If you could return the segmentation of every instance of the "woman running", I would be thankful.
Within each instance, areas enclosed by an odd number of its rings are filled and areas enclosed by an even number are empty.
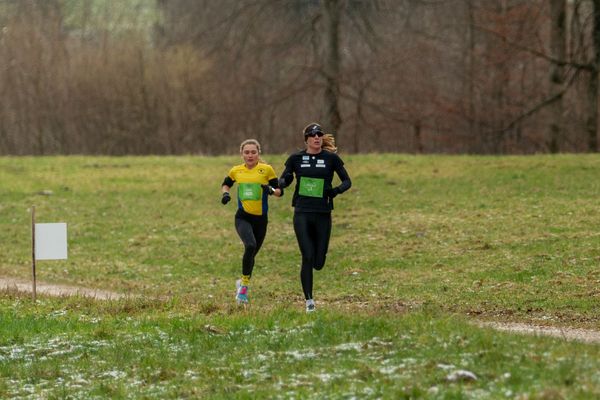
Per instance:
[[[351,188],[351,181],[342,160],[336,153],[335,141],[333,136],[324,132],[318,123],[310,123],[303,131],[306,148],[290,156],[285,163],[285,169],[281,176],[279,188],[284,188],[290,185],[296,175],[296,184],[292,202],[294,209],[293,225],[296,236],[302,256],[302,262],[300,276],[306,303],[306,311],[311,312],[315,310],[315,303],[313,299],[313,269],[321,270],[325,263],[330,238],[332,222],[331,217],[331,212],[333,208],[333,198]],[[341,181],[340,185],[336,187],[331,186],[335,171]]]
[[[236,281],[236,299],[239,304],[248,304],[248,289],[255,262],[255,257],[262,245],[267,232],[268,218],[268,195],[274,195],[279,197],[283,194],[283,190],[279,188],[277,177],[272,166],[265,163],[260,157],[261,151],[259,142],[254,139],[249,139],[242,142],[240,146],[240,153],[244,163],[233,167],[223,181],[222,186],[222,197],[221,201],[224,206],[231,200],[230,190],[234,183],[238,182],[237,200],[237,211],[235,215],[235,228],[244,245],[244,252],[242,260],[242,274],[240,279]]]

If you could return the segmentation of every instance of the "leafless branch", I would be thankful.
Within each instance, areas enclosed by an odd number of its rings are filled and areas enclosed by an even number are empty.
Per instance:
[[[507,36],[488,28],[481,26],[476,26],[476,29],[482,32],[488,33],[501,39],[510,46],[521,51],[526,52],[550,62],[558,66],[569,66],[575,68],[592,72],[596,72],[598,67],[596,65],[589,63],[579,63],[571,61],[561,60],[552,57],[538,50],[527,47],[510,40]]]
[[[496,131],[499,132],[505,132],[510,130],[514,128],[517,124],[540,111],[549,105],[557,101],[562,98],[575,81],[576,77],[580,74],[581,69],[575,69],[573,74],[566,84],[565,84],[561,90],[545,99],[532,107],[514,119],[507,125],[503,128]]]

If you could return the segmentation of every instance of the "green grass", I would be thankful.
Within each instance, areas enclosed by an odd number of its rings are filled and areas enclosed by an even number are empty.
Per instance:
[[[384,155],[344,156],[354,187],[336,200],[332,238],[326,268],[315,275],[316,315],[305,315],[299,280],[299,254],[293,231],[289,192],[281,199],[271,199],[269,234],[257,260],[251,290],[252,307],[241,311],[232,302],[233,283],[240,272],[242,247],[233,227],[234,207],[220,205],[220,182],[237,157],[90,157],[0,158],[0,275],[27,280],[30,276],[30,206],[35,205],[38,222],[68,222],[69,260],[37,262],[38,280],[112,290],[141,297],[106,302],[77,298],[42,298],[33,306],[28,296],[6,291],[0,294],[0,397],[45,398],[316,398],[588,398],[600,395],[599,346],[495,332],[470,325],[469,318],[519,321],[600,329],[600,289],[600,215],[598,207],[600,156],[592,155],[505,157]],[[479,376],[474,382],[447,382],[446,375],[463,368]],[[266,157],[280,173],[284,156]]]
[[[350,315],[324,309],[311,316],[286,306],[271,308],[269,312],[234,310],[216,315],[179,313],[175,304],[153,305],[151,314],[139,302],[133,311],[111,302],[97,305],[85,300],[42,301],[35,307],[28,301],[4,299],[0,333],[4,343],[0,348],[0,376],[6,378],[0,386],[2,397],[35,395],[46,398],[261,398],[442,398],[447,399],[540,396],[535,398],[587,398],[600,394],[600,378],[597,373],[600,347],[549,339],[507,335],[473,327],[459,318],[424,311],[399,315]],[[447,377],[458,369],[476,373],[477,381],[452,383]]]

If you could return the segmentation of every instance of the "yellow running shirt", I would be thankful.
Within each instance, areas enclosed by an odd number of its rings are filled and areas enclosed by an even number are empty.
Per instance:
[[[228,173],[228,177],[238,184],[238,208],[242,209],[246,212],[253,215],[266,215],[268,210],[268,194],[262,190],[261,185],[267,185],[271,179],[277,178],[274,170],[271,165],[265,164],[259,162],[254,168],[248,169],[245,164],[237,165],[232,168]]]

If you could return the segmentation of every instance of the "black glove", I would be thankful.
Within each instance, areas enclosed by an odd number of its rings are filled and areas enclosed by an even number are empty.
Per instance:
[[[274,189],[273,187],[269,185],[264,184],[260,186],[262,187],[262,189],[267,192],[268,195],[273,195],[275,190]]]
[[[325,192],[327,198],[328,197],[332,199],[336,197],[339,193],[339,189],[336,187],[334,188],[327,189]]]
[[[224,192],[222,197],[221,202],[223,205],[227,204],[231,199],[230,194],[228,192]]]

